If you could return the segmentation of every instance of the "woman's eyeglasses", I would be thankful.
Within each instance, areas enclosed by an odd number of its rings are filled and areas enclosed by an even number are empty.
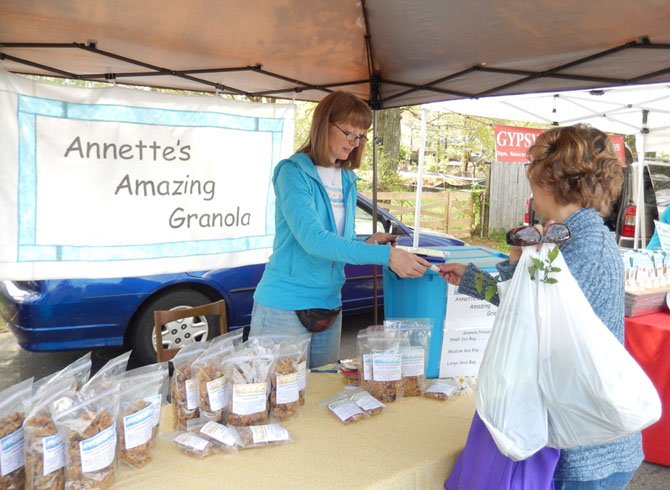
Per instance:
[[[564,223],[553,223],[544,228],[544,235],[542,235],[538,229],[533,226],[527,226],[515,228],[508,231],[506,235],[506,240],[507,244],[515,246],[527,246],[542,243],[551,243],[560,244],[568,240],[571,235],[569,228]]]
[[[354,134],[356,133],[346,131],[341,128],[336,124],[334,123],[330,123],[334,126],[344,134],[348,142],[354,142],[359,139],[361,143],[362,143],[366,142],[368,138],[364,135],[363,134],[359,135]]]

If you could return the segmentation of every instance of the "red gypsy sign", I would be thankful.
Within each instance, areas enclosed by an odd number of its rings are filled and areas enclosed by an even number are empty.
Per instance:
[[[498,125],[494,127],[495,143],[496,161],[501,162],[528,162],[527,155],[527,151],[533,144],[538,135],[545,131],[544,129],[535,128],[504,126]]]
[[[538,135],[545,131],[545,129],[521,127],[504,126],[498,125],[494,127],[495,143],[496,161],[501,162],[528,162],[527,155],[527,151],[534,143]],[[610,135],[609,137],[617,156],[622,163],[625,163],[624,138],[620,135]]]

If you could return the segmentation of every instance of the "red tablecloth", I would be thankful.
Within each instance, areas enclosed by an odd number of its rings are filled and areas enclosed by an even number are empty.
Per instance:
[[[670,313],[662,312],[643,316],[625,319],[625,346],[631,354],[638,362],[654,384],[662,401],[663,412],[660,420],[642,432],[643,448],[646,461],[663,465],[670,466]]]

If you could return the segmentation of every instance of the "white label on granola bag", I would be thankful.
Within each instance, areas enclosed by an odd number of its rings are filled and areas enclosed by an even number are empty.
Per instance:
[[[44,476],[63,467],[65,454],[63,441],[59,434],[53,434],[55,435],[44,437],[42,439],[43,465],[43,476]]]
[[[298,371],[299,389],[303,391],[306,387],[307,371],[306,365],[306,361],[303,361],[298,364]]]
[[[444,396],[449,396],[454,393],[458,389],[452,385],[445,382],[441,382],[433,381],[429,387],[426,390],[427,393],[440,393],[446,395]]]
[[[363,364],[364,368],[363,370],[364,376],[364,380],[368,381],[372,380],[373,358],[373,354],[365,354],[363,357]]]
[[[283,441],[289,441],[289,434],[287,430],[279,424],[266,424],[268,425],[252,426],[250,427],[252,434],[254,444],[263,443],[267,443]]]
[[[162,398],[161,394],[157,394],[152,396],[144,398],[143,401],[149,403],[152,411],[152,428],[158,426],[160,421],[161,406]]]
[[[224,407],[225,405],[224,378],[223,376],[220,377],[206,383],[206,386],[209,399],[209,404],[212,411],[217,411]]]
[[[361,408],[366,411],[371,411],[379,408],[383,408],[386,406],[378,400],[367,392],[363,392],[361,393],[357,393],[351,396],[351,398],[357,406]]]
[[[292,373],[284,375],[277,375],[276,383],[276,404],[285,404],[295,402],[299,399],[299,386],[298,373]]]
[[[140,410],[129,415],[123,417],[124,432],[125,438],[125,449],[128,450],[141,445],[149,441],[152,437],[153,425],[153,409],[150,404]]]
[[[358,414],[363,414],[362,410],[354,403],[346,399],[343,400],[339,400],[331,403],[327,406],[341,421],[345,421],[350,418]]]
[[[23,449],[24,439],[24,433],[22,428],[19,429],[8,435],[0,440],[0,472],[2,476],[8,475],[24,465],[24,453]]]
[[[402,377],[417,376],[422,376],[424,373],[424,350],[421,348],[408,350],[402,353]]]
[[[186,432],[178,435],[174,440],[181,445],[195,450],[201,452],[205,450],[208,444],[208,441],[193,434]]]
[[[233,391],[233,403],[232,412],[237,415],[248,415],[262,412],[266,410],[267,406],[267,402],[266,383],[251,383],[239,384],[234,384]]]
[[[185,387],[187,406],[186,408],[189,410],[193,410],[198,408],[198,397],[197,386],[193,380],[189,379],[185,381]]]
[[[116,425],[114,422],[111,426],[92,437],[84,440],[79,443],[81,460],[81,467],[83,472],[86,473],[100,470],[110,465],[114,460],[117,442]]]
[[[373,354],[373,381],[395,381],[401,379],[401,372],[402,356],[399,354]]]
[[[210,437],[220,443],[227,446],[234,446],[237,442],[237,432],[233,429],[213,421],[210,421],[200,428],[200,432]]]

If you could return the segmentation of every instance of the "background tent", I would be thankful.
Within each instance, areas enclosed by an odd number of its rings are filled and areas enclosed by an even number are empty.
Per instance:
[[[0,5],[0,66],[8,71],[73,78],[226,93],[319,100],[331,90],[347,89],[370,101],[374,109],[462,98],[590,88],[670,81],[670,32],[667,27],[670,5],[666,0],[643,0],[613,3],[606,0],[537,0],[529,3],[517,0],[428,1],[384,0],[252,0],[246,1],[194,0],[190,2],[175,0],[122,0],[93,2],[85,0],[1,0]]]
[[[637,170],[637,188],[634,193],[637,203],[636,228],[644,229],[644,213],[639,212],[644,206],[642,174],[639,169],[645,165],[644,157],[646,152],[655,151],[670,151],[670,84],[655,84],[642,86],[610,88],[594,90],[570,91],[558,93],[521,95],[485,98],[477,100],[457,100],[434,104],[427,106],[431,109],[492,118],[523,121],[562,126],[583,122],[609,133],[635,135],[638,160],[634,166]]]

